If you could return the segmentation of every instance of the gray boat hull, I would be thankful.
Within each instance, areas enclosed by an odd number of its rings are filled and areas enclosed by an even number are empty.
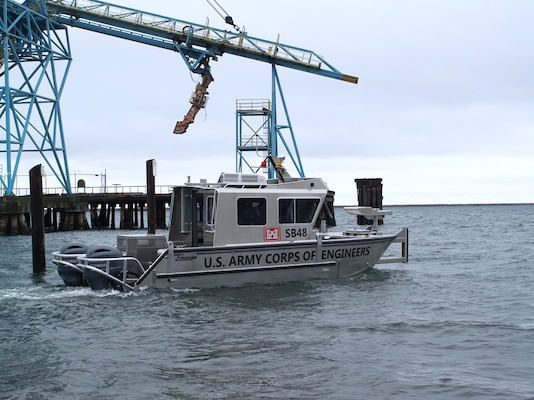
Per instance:
[[[226,286],[234,287],[254,283],[264,284],[291,281],[302,281],[316,279],[335,279],[357,276],[375,265],[385,251],[396,237],[395,235],[383,235],[363,238],[325,238],[321,240],[256,245],[226,246],[206,248],[173,248],[157,260],[135,283],[135,287],[175,288],[179,289],[194,288],[208,288]]]

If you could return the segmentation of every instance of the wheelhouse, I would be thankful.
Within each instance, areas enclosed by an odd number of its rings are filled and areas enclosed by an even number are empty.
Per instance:
[[[329,189],[322,180],[302,178],[280,183],[276,180],[266,180],[264,176],[240,174],[223,174],[216,184],[201,183],[175,187],[171,204],[171,215],[169,239],[177,245],[189,246],[213,246],[249,243],[304,240],[315,238],[317,221]]]

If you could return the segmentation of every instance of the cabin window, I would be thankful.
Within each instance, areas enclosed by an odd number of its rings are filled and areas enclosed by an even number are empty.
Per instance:
[[[283,224],[288,223],[294,223],[295,221],[294,215],[295,215],[295,199],[279,199],[279,223]]]
[[[204,214],[203,209],[204,204],[203,203],[203,199],[202,195],[197,193],[195,196],[196,208],[196,218],[197,222],[202,223],[203,221]]]
[[[308,223],[312,222],[317,208],[320,202],[320,199],[300,199],[279,199],[279,224],[298,223]]]
[[[315,213],[320,201],[319,199],[296,199],[296,223],[308,223],[312,222]]]
[[[208,196],[206,200],[207,204],[206,208],[207,216],[206,220],[207,224],[212,225],[214,225],[214,197],[212,196]]]
[[[181,232],[185,233],[190,231],[191,224],[193,219],[192,216],[192,198],[190,190],[184,190],[180,192],[180,199],[181,213],[180,224]]]
[[[237,213],[238,225],[266,225],[266,198],[238,198],[237,201]]]

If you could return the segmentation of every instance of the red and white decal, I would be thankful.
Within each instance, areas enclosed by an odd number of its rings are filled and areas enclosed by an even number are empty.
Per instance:
[[[276,241],[280,241],[281,239],[280,231],[280,227],[265,227],[264,230],[264,240],[265,242]]]

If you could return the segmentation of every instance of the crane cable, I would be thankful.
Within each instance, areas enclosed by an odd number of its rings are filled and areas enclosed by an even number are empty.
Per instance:
[[[241,33],[241,31],[239,27],[234,23],[233,19],[228,13],[217,1],[218,0],[206,0],[211,7],[221,16],[226,23],[234,27],[237,31]],[[216,6],[211,2],[213,1],[216,5]]]
[[[201,82],[197,83],[195,90],[190,100],[191,106],[188,112],[182,121],[178,121],[173,131],[174,134],[181,134],[185,133],[189,125],[193,123],[196,115],[201,109],[205,109],[208,98],[208,85],[214,80],[209,70],[209,59],[205,59],[204,70]],[[223,18],[226,23],[232,26],[241,34],[241,30],[234,22],[232,17],[228,15],[228,12],[215,0],[207,0],[208,4]],[[216,5],[216,6],[211,2],[213,1]]]

